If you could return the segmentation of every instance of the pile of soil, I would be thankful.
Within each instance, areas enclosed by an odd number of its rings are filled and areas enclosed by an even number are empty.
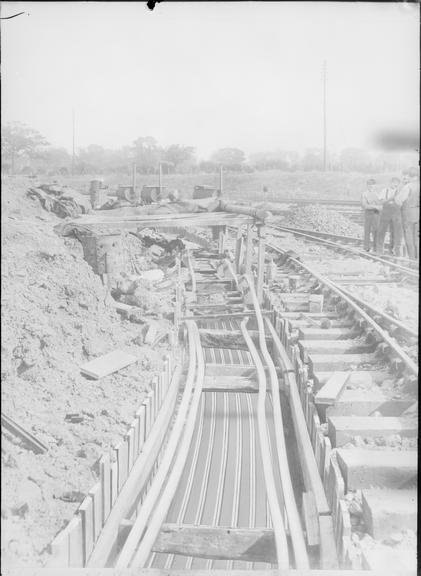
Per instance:
[[[296,205],[289,211],[285,215],[279,223],[285,226],[300,228],[322,232],[355,237],[362,238],[362,227],[349,219],[340,213],[334,210],[321,205],[314,204],[303,206]]]
[[[52,229],[59,219],[53,214],[44,211],[37,200],[32,200],[25,195],[31,181],[5,179],[2,184],[3,249],[2,258],[2,411],[39,439],[49,450],[43,454],[35,454],[23,442],[2,427],[2,554],[3,568],[44,564],[49,558],[48,544],[70,519],[84,496],[98,479],[98,459],[122,438],[147,392],[152,377],[161,367],[169,344],[161,344],[154,350],[144,344],[140,326],[121,319],[109,294],[83,257],[82,245],[74,238],[59,238]],[[138,362],[123,370],[99,380],[90,380],[80,373],[80,365],[117,348],[138,356]],[[66,414],[80,414],[79,422],[66,421]]]

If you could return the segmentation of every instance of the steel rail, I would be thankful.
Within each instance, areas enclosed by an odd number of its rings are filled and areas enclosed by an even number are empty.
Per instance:
[[[150,517],[156,504],[175,456],[176,451],[184,426],[193,391],[193,386],[196,373],[196,366],[195,335],[192,327],[192,323],[187,323],[189,339],[189,364],[187,377],[182,399],[180,404],[167,446],[166,445],[165,454],[154,478],[150,489],[147,493],[141,507],[141,512],[137,517],[117,560],[114,568],[118,569],[127,567],[134,552],[137,544],[141,538]]]
[[[304,269],[323,284],[324,284],[339,296],[343,300],[353,308],[363,319],[367,321],[370,325],[394,351],[400,358],[414,375],[418,376],[418,366],[406,353],[391,337],[386,331],[382,329],[372,317],[366,312],[336,284],[330,280],[324,277],[307,265],[291,256],[287,258],[296,265]],[[269,248],[282,254],[287,255],[283,249],[268,243]]]
[[[195,345],[195,355],[197,362],[197,375],[193,394],[187,419],[185,423],[184,434],[180,441],[176,458],[163,491],[150,519],[149,524],[143,536],[139,546],[134,556],[130,566],[134,568],[144,568],[152,548],[167,514],[176,491],[183,471],[190,447],[195,426],[202,390],[205,370],[203,352],[200,342],[199,332],[196,324],[191,324]]]
[[[265,407],[266,399],[266,379],[264,367],[257,350],[248,332],[246,325],[249,318],[245,318],[241,323],[241,331],[254,361],[258,377],[259,384],[257,414],[258,424],[258,429],[267,497],[269,502],[272,519],[274,527],[274,532],[276,551],[279,569],[287,571],[289,567],[289,555],[287,538],[283,518],[278,499],[273,471],[270,460],[269,443],[267,432]]]
[[[348,236],[312,230],[298,228],[282,225],[282,227],[289,232],[300,232],[316,236],[325,239],[330,239],[346,243],[353,243],[359,246],[363,246],[363,239],[355,237]],[[394,261],[397,263],[405,264],[410,267],[418,270],[419,266],[417,260],[412,260],[402,256],[397,256],[390,254],[382,254],[378,256]],[[276,229],[277,224],[272,224],[271,227]]]
[[[266,345],[266,339],[265,328],[263,317],[260,313],[260,307],[252,278],[248,275],[245,275],[253,305],[256,313],[256,317],[259,331],[259,341],[261,352],[269,370],[273,403],[274,418],[277,424],[275,427],[275,436],[277,455],[277,459],[281,481],[284,503],[287,515],[291,538],[293,545],[296,565],[299,570],[305,570],[310,568],[308,556],[299,514],[295,500],[289,467],[286,446],[283,430],[283,418],[282,418],[278,378],[275,366]]]
[[[363,306],[370,310],[374,315],[382,316],[384,320],[394,325],[409,336],[414,338],[418,338],[418,332],[412,329],[397,319],[385,312],[364,301],[360,297],[355,295],[351,292],[342,286],[337,286],[344,294],[350,298],[354,299],[360,306]]]
[[[351,253],[357,256],[376,261],[382,264],[396,269],[412,277],[417,278],[419,274],[417,270],[414,270],[375,255],[349,246],[341,245],[331,241],[303,232],[291,231],[281,226],[268,225],[268,227],[281,231],[289,232],[296,235],[324,244],[335,249]]]

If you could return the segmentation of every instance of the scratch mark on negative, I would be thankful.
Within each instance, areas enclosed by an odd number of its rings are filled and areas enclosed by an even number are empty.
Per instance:
[[[18,16],[27,13],[25,12],[22,12],[18,13],[8,17],[1,17],[0,19],[9,19],[14,18]],[[29,16],[29,13],[28,14]]]

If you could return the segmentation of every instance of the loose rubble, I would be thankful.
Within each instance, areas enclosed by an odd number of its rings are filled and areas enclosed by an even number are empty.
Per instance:
[[[308,205],[304,206],[296,205],[277,222],[285,226],[307,229],[310,230],[360,238],[362,237],[362,227],[347,218],[337,211],[321,205]]]
[[[2,272],[2,411],[22,425],[49,449],[45,454],[35,454],[17,437],[2,428],[2,521],[2,568],[43,564],[48,556],[48,544],[71,518],[81,500],[98,479],[98,459],[120,441],[147,392],[152,377],[162,366],[162,361],[169,348],[168,340],[171,323],[161,318],[165,303],[171,312],[170,292],[154,292],[158,282],[152,281],[136,292],[139,306],[134,308],[142,318],[141,325],[118,313],[115,302],[84,258],[82,246],[76,238],[61,238],[53,230],[58,215],[44,210],[38,200],[27,196],[27,181],[9,186],[7,181],[2,188],[3,229]],[[95,382],[80,374],[80,366],[117,348],[134,355],[139,359],[135,364]],[[127,242],[137,246],[137,265],[140,271],[159,268],[134,236]],[[144,334],[152,321],[152,313],[157,317],[159,342],[144,344]]]

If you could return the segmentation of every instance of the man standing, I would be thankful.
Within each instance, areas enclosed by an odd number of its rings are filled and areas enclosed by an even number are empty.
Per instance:
[[[402,216],[403,230],[408,257],[412,259],[417,259],[419,255],[419,197],[420,193],[419,172],[417,168],[411,168],[404,172],[404,185],[396,198],[397,204],[401,206]]]
[[[366,251],[370,251],[371,243],[371,235],[373,236],[372,245],[374,250],[376,249],[377,235],[380,211],[381,209],[381,201],[378,193],[375,188],[376,182],[373,178],[367,181],[367,189],[362,193],[361,202],[364,213],[364,248]]]
[[[398,194],[400,181],[398,177],[393,177],[390,182],[390,186],[383,191],[381,200],[382,204],[382,209],[380,214],[379,225],[377,240],[377,251],[383,254],[385,236],[388,228],[390,232],[390,240],[392,252],[395,256],[401,256],[402,228],[402,219],[400,206],[395,201]]]

